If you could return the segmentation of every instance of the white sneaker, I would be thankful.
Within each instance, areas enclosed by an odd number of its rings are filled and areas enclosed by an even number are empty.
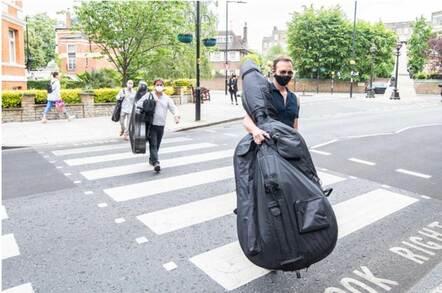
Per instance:
[[[47,123],[47,121],[46,117],[43,117],[41,121],[43,123]]]
[[[69,121],[73,120],[74,118],[75,120],[75,115],[70,115],[72,116],[68,116],[67,119]]]

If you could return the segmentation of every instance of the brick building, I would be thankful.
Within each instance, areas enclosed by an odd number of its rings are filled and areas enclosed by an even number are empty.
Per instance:
[[[99,47],[95,44],[89,41],[87,37],[82,33],[72,29],[73,20],[72,19],[69,10],[66,14],[66,19],[64,23],[56,27],[56,51],[59,55],[61,61],[60,68],[61,72],[68,75],[75,75],[86,71],[89,72],[99,70],[105,68],[115,68],[113,64],[109,61],[106,56],[102,55]]]
[[[6,0],[1,0],[2,8],[2,78],[2,90],[20,90],[27,89],[27,85],[25,61],[24,38],[24,33],[26,24],[22,15],[22,1]]]
[[[227,35],[228,39],[228,44],[227,48],[228,60],[229,67],[228,70],[228,74],[234,73],[239,74],[239,71],[241,58],[249,53],[247,41],[247,24],[244,25],[243,32],[243,36],[237,35],[232,31],[228,31]],[[214,69],[217,76],[223,76],[225,73],[225,63],[226,41],[226,31],[218,31],[216,37],[217,41],[217,45],[218,51],[210,53],[209,59],[212,64]]]
[[[265,55],[267,54],[270,48],[276,45],[280,45],[285,51],[287,48],[287,31],[283,30],[279,30],[275,25],[274,27],[271,36],[263,37],[262,44],[262,54]]]

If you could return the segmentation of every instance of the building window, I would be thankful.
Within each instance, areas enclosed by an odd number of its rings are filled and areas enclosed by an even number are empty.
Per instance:
[[[68,71],[74,71],[76,68],[76,49],[75,45],[68,45]]]
[[[8,34],[9,36],[9,63],[16,63],[16,30],[10,29],[9,30]]]

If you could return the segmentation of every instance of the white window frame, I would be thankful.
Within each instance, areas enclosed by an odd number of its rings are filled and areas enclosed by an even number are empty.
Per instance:
[[[9,28],[8,31],[8,39],[9,57],[9,63],[14,64],[16,64],[16,43],[17,31],[11,28]],[[11,31],[12,33],[12,39],[11,36]]]
[[[67,70],[70,71],[75,71],[76,69],[76,44],[68,44],[66,46],[68,47],[66,48],[67,54]],[[70,51],[70,50],[73,46],[73,52]]]

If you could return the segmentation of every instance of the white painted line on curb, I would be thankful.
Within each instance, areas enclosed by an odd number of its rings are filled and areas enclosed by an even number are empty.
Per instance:
[[[90,195],[94,193],[93,191],[85,191],[84,194],[86,195]]]
[[[2,256],[2,260],[12,257],[20,255],[19,247],[18,246],[16,242],[15,238],[13,234],[6,234],[1,236],[1,248],[2,246],[1,252]]]
[[[108,204],[106,203],[100,203],[97,205],[99,208],[103,208],[108,206]]]
[[[321,147],[334,143],[338,141],[338,139],[333,139],[335,140],[331,140],[320,144],[315,145],[309,148],[312,149],[313,149]]]
[[[32,287],[31,283],[26,283],[21,285],[7,289],[0,291],[3,293],[34,293],[34,291]]]
[[[426,199],[431,199],[431,197],[425,195],[421,195],[421,198]]]
[[[64,173],[65,176],[71,176],[73,174],[71,173]]]
[[[409,175],[426,179],[428,179],[432,177],[431,175],[424,174],[412,171],[411,171],[404,169],[396,169],[396,172]]]
[[[240,135],[229,133],[223,133],[223,135],[231,137],[237,137]]]
[[[148,241],[148,239],[147,238],[143,236],[144,237],[140,237],[136,238],[136,242],[139,244],[147,243]]]
[[[322,151],[318,151],[318,150],[311,149],[310,152],[322,155],[326,155],[327,156],[331,155],[331,153]]]
[[[363,138],[377,136],[390,135],[394,134],[390,132],[387,133],[376,133],[364,135],[350,136],[346,137],[348,138],[352,138],[350,139],[357,138]]]
[[[405,131],[410,129],[423,127],[436,126],[442,125],[441,123],[437,123],[435,124],[428,124],[416,125],[407,127],[400,129],[395,132],[397,134]]]
[[[391,188],[391,186],[383,184],[382,183],[381,187],[389,189]]]
[[[344,237],[380,220],[418,201],[414,198],[382,189],[377,189],[340,203],[333,206],[339,226],[339,238]],[[189,260],[210,277],[228,291],[238,288],[268,273],[269,271],[254,265],[248,260],[241,249],[238,241],[213,249],[190,258]]]
[[[376,165],[376,163],[364,160],[363,160],[356,158],[349,158],[348,160],[353,162],[362,164],[372,166]]]
[[[58,169],[62,169],[64,167],[60,166],[55,167]]]
[[[174,270],[178,267],[177,266],[172,260],[171,262],[169,262],[163,265],[164,268],[168,271]]]
[[[359,179],[357,177],[353,176],[348,176],[349,179]]]
[[[8,217],[5,206],[3,205],[1,205],[0,210],[0,220],[2,220],[2,221],[6,219],[8,219]]]
[[[120,224],[125,222],[125,219],[123,218],[118,218],[114,220],[116,222],[114,223]]]
[[[74,184],[80,184],[81,182],[81,180],[76,180],[78,181],[74,181]]]

